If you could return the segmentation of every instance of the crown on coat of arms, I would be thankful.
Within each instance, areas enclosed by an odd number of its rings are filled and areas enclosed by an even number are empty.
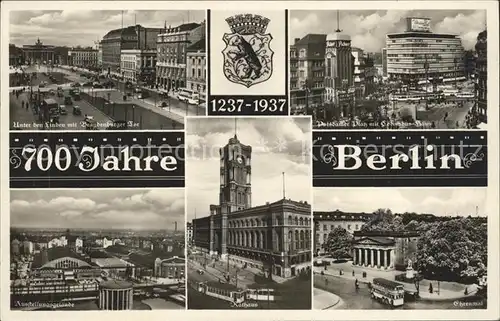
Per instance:
[[[228,18],[226,20],[232,32],[242,35],[259,34],[264,34],[270,21],[270,19],[264,17],[259,15],[247,14],[239,14]]]

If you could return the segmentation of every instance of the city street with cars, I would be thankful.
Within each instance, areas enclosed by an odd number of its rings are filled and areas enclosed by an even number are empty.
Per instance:
[[[85,72],[73,68],[52,67],[34,65],[11,71],[11,99],[10,103],[11,121],[11,129],[23,130],[36,129],[71,129],[75,130],[90,129],[111,129],[115,121],[128,122],[130,129],[182,129],[185,115],[191,112],[194,116],[201,109],[197,106],[190,106],[171,97],[161,100],[156,103],[150,99],[139,99],[138,95],[120,91],[114,87],[107,86],[110,81],[97,73]],[[35,103],[28,103],[31,92],[35,93],[42,92],[42,99],[53,98],[60,107],[57,121],[49,124],[41,119]],[[95,97],[101,97],[107,101],[105,104],[113,105],[112,109],[100,105],[95,101]],[[88,126],[89,118],[94,125]],[[79,92],[81,95],[72,95]]]

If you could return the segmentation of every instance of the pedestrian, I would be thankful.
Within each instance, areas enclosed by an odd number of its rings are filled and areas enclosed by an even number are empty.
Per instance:
[[[23,100],[22,102],[22,109],[24,109],[24,104],[25,104]]]

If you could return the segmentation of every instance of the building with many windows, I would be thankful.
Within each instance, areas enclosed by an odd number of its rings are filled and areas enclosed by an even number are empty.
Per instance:
[[[206,102],[206,60],[205,43],[205,39],[201,39],[187,48],[186,69],[186,88],[198,94],[200,98],[200,103]]]
[[[324,60],[326,40],[326,35],[318,34],[308,34],[301,39],[297,37],[294,41],[294,45],[290,46],[290,96],[292,109],[299,110],[316,107],[323,103],[324,85],[325,70],[324,67]]]
[[[406,83],[417,82],[425,83],[425,81],[436,80],[445,82],[449,81],[464,80],[464,62],[463,60],[464,50],[461,39],[456,35],[450,34],[439,34],[430,32],[430,20],[423,18],[408,18],[408,28],[404,33],[387,34],[386,39],[387,61],[387,71],[389,79],[400,80]]]
[[[23,50],[15,45],[13,44],[9,44],[9,66],[15,66],[24,64]]]
[[[90,47],[84,48],[80,48],[76,47],[78,48],[73,48],[68,51],[68,61],[70,66],[89,69],[93,68],[97,68],[98,64],[98,50]]]
[[[487,30],[480,32],[477,37],[477,41],[475,47],[476,53],[477,55],[475,67],[476,90],[477,108],[477,112],[480,122],[487,123]]]
[[[210,206],[210,216],[193,220],[194,247],[209,254],[234,263],[243,264],[264,270],[272,274],[287,278],[297,276],[311,267],[311,206],[306,202],[301,202],[285,199],[259,206],[252,207],[251,177],[252,167],[252,147],[241,143],[235,134],[220,151],[220,183],[219,204]]]
[[[121,51],[121,66],[120,66],[124,80],[134,83],[138,83],[152,85],[155,78],[156,69],[155,68],[157,55],[156,54],[156,50],[152,49],[148,50],[136,49],[127,49]]]
[[[186,226],[186,240],[189,245],[191,245],[193,240],[193,227],[192,223],[188,222]]]
[[[98,42],[97,43],[97,51],[98,49],[97,58],[97,62],[98,68],[102,68],[102,54],[103,56],[102,47],[102,42],[100,41]]]
[[[354,100],[355,94],[354,81],[355,59],[352,54],[351,39],[349,35],[342,33],[339,29],[336,32],[327,36],[326,42],[325,65],[325,101],[329,107],[329,114],[338,117],[346,117],[350,115],[354,106]]]
[[[157,35],[161,33],[164,29],[160,28],[147,28],[140,25],[135,25],[124,28],[116,29],[109,32],[104,36],[101,42],[102,48],[102,65],[103,71],[109,74],[113,74],[123,76],[120,69],[121,63],[121,54],[122,50],[135,49],[148,50],[152,50],[156,49],[156,41]]]
[[[387,50],[388,49],[384,48],[382,50],[382,76],[384,77],[388,77],[387,66]]]
[[[350,213],[337,210],[329,212],[314,211],[313,215],[314,219],[314,234],[315,232],[314,249],[315,253],[321,252],[324,243],[327,241],[329,233],[336,228],[340,227],[352,234],[357,231],[359,231],[364,224],[370,220],[373,214],[371,213]]]
[[[186,77],[187,51],[188,47],[205,38],[205,22],[200,23],[187,23],[173,28],[171,27],[165,29],[162,33],[158,34],[156,42],[157,48],[156,80],[156,84],[158,88],[166,91],[175,90],[186,87]]]

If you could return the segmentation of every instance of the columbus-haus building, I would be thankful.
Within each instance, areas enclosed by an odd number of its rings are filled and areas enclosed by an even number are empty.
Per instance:
[[[260,206],[252,207],[251,202],[251,176],[252,172],[251,161],[252,147],[240,143],[236,135],[220,150],[220,184],[219,205],[210,205],[210,216],[193,220],[193,235],[195,248],[215,257],[232,262],[262,269],[275,275],[286,278],[297,276],[304,270],[310,269],[311,263],[311,206],[306,202],[293,201],[286,198]]]

